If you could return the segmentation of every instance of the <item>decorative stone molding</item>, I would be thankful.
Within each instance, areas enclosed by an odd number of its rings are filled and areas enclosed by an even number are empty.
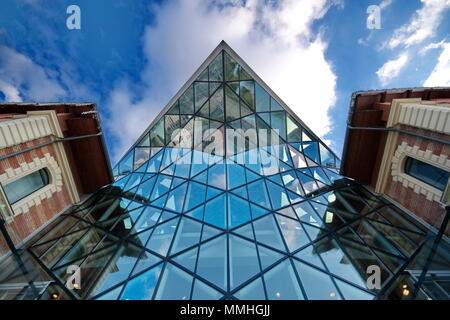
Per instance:
[[[12,182],[41,169],[45,169],[48,170],[49,178],[49,184],[31,194],[12,205],[12,209],[15,215],[28,212],[30,207],[40,204],[42,200],[50,198],[54,193],[62,190],[63,181],[62,172],[56,160],[48,153],[46,153],[43,158],[34,158],[32,162],[22,162],[18,168],[14,169],[10,168],[6,169],[4,174],[0,175],[0,183],[4,185]]]
[[[440,105],[407,104],[402,104],[398,120],[398,123],[414,127],[441,133],[450,134],[450,109],[446,104]]]
[[[407,157],[411,157],[434,166],[450,171],[450,161],[446,155],[436,155],[430,150],[425,150],[427,151],[420,150],[419,146],[411,146],[404,142],[398,146],[392,159],[391,173],[393,181],[397,181],[403,184],[404,187],[412,188],[415,193],[424,195],[430,201],[440,201],[443,192],[442,191],[407,174],[404,171],[405,162]]]
[[[0,122],[0,148],[9,147],[44,137],[52,135],[52,130],[47,116],[34,116],[12,119],[6,119]]]

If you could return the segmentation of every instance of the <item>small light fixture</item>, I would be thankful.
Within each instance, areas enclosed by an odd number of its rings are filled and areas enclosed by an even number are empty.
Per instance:
[[[407,284],[405,284],[403,285],[402,286],[403,289],[407,289]]]
[[[276,295],[278,297],[282,296],[281,295],[281,293],[280,292],[276,292],[275,296]]]
[[[402,293],[404,296],[408,296],[410,293],[411,292],[407,289],[404,289]]]
[[[74,289],[78,289],[79,288],[79,284],[78,283],[74,283],[73,286]]]
[[[55,293],[57,292],[51,294],[51,298],[54,300],[58,300],[60,296],[59,293]]]
[[[331,297],[335,297],[335,293],[333,292],[331,292],[329,296]]]

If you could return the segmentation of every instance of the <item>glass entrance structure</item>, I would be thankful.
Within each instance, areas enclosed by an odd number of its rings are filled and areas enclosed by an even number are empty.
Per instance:
[[[339,175],[339,159],[275,94],[226,43],[222,42],[169,103],[114,168],[115,182],[102,188],[82,204],[63,214],[21,249],[21,269],[12,256],[1,264],[0,297],[48,299],[282,299],[448,299],[449,245],[442,242],[433,256],[429,273],[420,286],[416,285],[433,244],[433,233],[387,200],[373,194],[358,183]],[[79,280],[72,280],[71,266],[80,269]],[[379,284],[371,278],[374,272],[379,274]]]

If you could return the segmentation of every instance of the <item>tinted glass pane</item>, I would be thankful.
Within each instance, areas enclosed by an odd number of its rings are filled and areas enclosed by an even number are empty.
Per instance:
[[[126,286],[124,291],[121,296],[120,300],[151,300],[156,285],[162,268],[162,263],[139,276],[129,281]]]
[[[232,235],[231,234],[229,239],[230,243],[230,281],[231,289],[236,287],[246,280],[250,278],[260,271],[259,268],[257,253],[255,244]]]
[[[209,95],[209,92],[208,83],[202,82],[197,82],[199,83],[195,83],[194,87],[195,89],[194,94],[195,92],[195,111],[199,110],[201,106],[203,106]]]
[[[304,288],[306,292],[308,299],[313,300],[337,300],[341,299],[339,294],[336,288],[329,275],[318,270],[305,264],[295,261],[295,265],[297,269],[300,279]]]
[[[268,216],[260,219],[254,222],[254,226],[256,238],[256,240],[262,243],[280,250],[285,251],[285,247],[284,246],[276,224],[272,215]]]
[[[266,112],[270,111],[270,97],[268,93],[267,93],[257,82],[255,86],[256,88],[256,111],[259,112]]]
[[[167,264],[159,286],[155,299],[160,300],[188,300],[190,296],[191,287],[193,277],[176,267],[171,264]]]
[[[241,81],[240,84],[240,96],[245,103],[252,109],[254,109],[254,82],[252,81]]]
[[[220,88],[220,89],[216,91],[212,97],[210,99],[210,118],[214,120],[220,121],[224,121],[224,111],[223,92],[223,88]]]
[[[193,301],[194,300],[218,300],[222,295],[221,293],[200,281],[201,280],[195,280],[192,296]]]
[[[180,113],[183,114],[193,114],[194,112],[194,105],[193,88],[191,85],[180,98],[179,100],[180,108]]]
[[[226,260],[227,252],[227,239],[226,234],[205,244],[200,247],[200,251],[198,260],[197,273],[202,277],[220,287],[226,289],[227,269],[227,258]]]
[[[264,275],[264,279],[266,284],[268,299],[273,300],[303,300],[303,296],[296,277],[289,260],[285,260],[277,266],[269,271]]]
[[[187,218],[183,218],[180,223],[177,232],[172,249],[172,254],[182,250],[198,243],[200,239],[201,232],[202,226],[201,224]]]
[[[3,188],[6,195],[11,205],[34,192],[48,184],[49,180],[47,171],[45,169],[41,169],[12,182],[4,185]]]
[[[263,283],[261,278],[258,278],[252,282],[251,283],[234,294],[235,297],[242,300],[262,300],[266,299],[266,294],[265,296],[264,290]]]
[[[445,170],[429,164],[410,157],[408,157],[405,164],[405,173],[406,173],[440,190],[444,190],[448,182],[450,176],[450,172]]]

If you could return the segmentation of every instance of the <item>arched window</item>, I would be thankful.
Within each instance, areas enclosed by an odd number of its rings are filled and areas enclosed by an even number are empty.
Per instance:
[[[450,172],[440,168],[418,160],[410,157],[406,158],[404,172],[409,175],[438,189],[444,191],[450,176]]]
[[[11,205],[17,202],[31,194],[36,191],[44,187],[49,184],[49,177],[48,173],[46,169],[41,169],[18,179],[3,186],[4,191],[8,200]]]

